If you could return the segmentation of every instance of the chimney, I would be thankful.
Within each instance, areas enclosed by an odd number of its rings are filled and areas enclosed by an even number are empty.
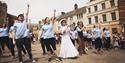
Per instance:
[[[64,15],[65,13],[66,12],[61,12],[61,15]]]
[[[96,0],[90,0],[90,2],[94,1]]]
[[[78,9],[78,5],[76,3],[74,6],[74,10],[77,10]]]

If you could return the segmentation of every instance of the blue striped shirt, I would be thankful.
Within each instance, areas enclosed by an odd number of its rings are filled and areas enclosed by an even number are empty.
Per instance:
[[[53,32],[53,28],[52,24],[48,24],[46,25],[46,24],[41,27],[42,33],[41,38],[42,38],[46,39],[55,37]]]
[[[9,35],[8,32],[8,28],[7,27],[5,28],[0,28],[0,37],[4,37]]]
[[[106,37],[110,37],[110,31],[106,30],[105,32],[104,30],[105,36]]]
[[[15,35],[16,39],[24,38],[24,35],[26,31],[27,27],[25,23],[19,22],[14,24],[14,29],[16,32],[16,37]]]
[[[95,34],[95,38],[101,38],[101,34],[102,34],[100,29],[98,28],[94,28],[93,31]]]
[[[30,30],[28,29],[26,29],[24,36],[25,37],[29,38],[30,36]]]
[[[12,25],[9,30],[9,32],[11,32],[15,29],[14,28]]]

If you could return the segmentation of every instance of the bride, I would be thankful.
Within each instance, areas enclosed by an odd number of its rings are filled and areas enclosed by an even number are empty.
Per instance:
[[[71,41],[70,37],[70,33],[69,30],[70,32],[70,27],[66,24],[66,20],[62,19],[64,20],[61,20],[61,29],[60,27],[61,35],[61,47],[59,55],[59,57],[64,58],[70,58],[77,57],[79,54],[77,50]]]

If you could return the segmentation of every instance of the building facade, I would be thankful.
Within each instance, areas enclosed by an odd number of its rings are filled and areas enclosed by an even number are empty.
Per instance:
[[[62,15],[56,20],[60,20],[64,18],[67,19],[68,24],[71,24],[73,22],[77,23],[79,21],[83,21],[84,25],[89,29],[87,30],[91,30],[95,24],[96,25],[99,24],[101,29],[103,30],[104,28],[108,28],[110,30],[111,36],[115,33],[118,32],[118,33],[123,32],[125,31],[125,7],[124,3],[125,5],[125,0],[90,0],[87,4],[86,2],[86,6],[79,8],[78,7],[76,3],[74,6],[74,10],[66,13],[63,12]]]
[[[7,11],[7,4],[3,2],[0,1],[0,26],[1,28],[3,23],[8,23],[8,27],[12,26],[14,22],[14,19],[18,17],[11,14],[8,14]]]
[[[118,0],[118,5],[119,13],[119,17],[120,25],[121,25],[123,29],[121,30],[125,32],[125,0]]]
[[[2,26],[3,22],[7,21],[6,20],[7,12],[7,4],[1,1],[0,2],[0,28]]]
[[[85,25],[88,23],[85,22],[86,20],[85,21],[86,17],[86,7],[84,7],[78,8],[78,5],[76,3],[74,6],[74,10],[64,13],[66,12],[62,12],[61,14],[62,15],[58,17],[57,20],[58,21],[62,19],[66,19],[67,20],[67,24],[77,23],[79,21],[83,21]]]
[[[118,0],[93,0],[89,2],[88,1],[86,9],[87,11],[86,15],[87,19],[86,23],[87,21],[87,27],[91,29],[93,26],[93,25],[100,24],[100,28],[103,30],[105,27],[109,29],[112,37],[112,33],[113,34],[117,32],[119,33],[122,32],[122,26],[121,28],[119,17],[120,17],[119,14],[118,4]]]

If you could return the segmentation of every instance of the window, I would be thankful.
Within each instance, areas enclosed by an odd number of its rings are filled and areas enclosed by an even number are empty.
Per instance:
[[[116,1],[112,0],[110,2],[111,7],[114,7],[115,6],[115,2]]]
[[[73,20],[73,17],[70,17],[70,20]]]
[[[116,20],[116,13],[114,11],[112,14],[111,12],[112,20]]]
[[[93,1],[95,0],[90,0],[90,2]]]
[[[102,5],[102,9],[105,9],[105,3],[100,4]]]
[[[88,18],[89,22],[90,25],[91,23],[91,18]]]
[[[91,13],[91,9],[89,8],[88,7],[88,12]]]
[[[80,16],[80,18],[83,18],[83,13],[81,13]]]
[[[106,22],[106,14],[104,14],[103,16],[102,14],[103,22]]]
[[[79,14],[77,14],[77,19],[79,19]]]
[[[117,28],[112,28],[112,32],[113,34],[117,33]]]
[[[95,16],[95,23],[98,23],[98,16]]]
[[[83,18],[83,13],[79,14],[77,14],[77,19],[79,19]]]
[[[98,11],[97,6],[98,5],[94,6],[95,11]]]

